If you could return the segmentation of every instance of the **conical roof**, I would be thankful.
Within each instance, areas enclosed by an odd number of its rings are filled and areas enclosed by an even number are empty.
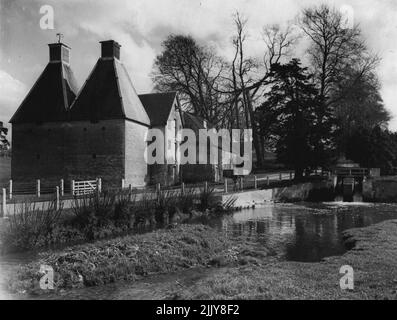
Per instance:
[[[134,88],[130,78],[123,64],[117,59],[113,57],[101,57],[98,61],[71,108],[71,120],[90,120],[127,119],[149,126],[150,122],[147,114]]]
[[[42,73],[32,88],[15,113],[10,122],[14,124],[19,123],[43,122],[62,121],[68,120],[68,110],[75,98],[78,90],[75,78],[69,65],[61,61],[50,61],[47,65]]]

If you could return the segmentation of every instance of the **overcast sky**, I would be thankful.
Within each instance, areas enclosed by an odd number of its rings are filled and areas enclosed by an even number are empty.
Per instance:
[[[259,57],[262,51],[261,32],[262,27],[267,24],[284,24],[295,18],[304,7],[321,3],[317,0],[147,0],[62,0],[0,0],[0,121],[8,122],[11,117],[48,62],[48,43],[56,42],[56,33],[61,31],[64,35],[63,42],[72,47],[71,64],[80,87],[84,82],[100,54],[99,40],[114,39],[121,44],[121,60],[127,67],[138,93],[150,92],[153,87],[149,76],[155,56],[160,53],[161,43],[169,33],[188,33],[199,40],[215,46],[221,54],[227,57],[231,52],[230,40],[233,32],[232,14],[238,10],[248,19],[249,34],[248,49],[251,55]],[[397,80],[397,0],[330,0],[325,2],[337,8],[348,5],[354,9],[354,20],[360,24],[370,49],[379,54],[382,59],[378,72],[382,86],[382,96],[387,107],[395,117],[390,126],[392,130],[397,130],[397,97],[395,93]],[[50,5],[54,8],[55,20],[55,30],[44,30],[40,28],[40,7],[44,5]]]

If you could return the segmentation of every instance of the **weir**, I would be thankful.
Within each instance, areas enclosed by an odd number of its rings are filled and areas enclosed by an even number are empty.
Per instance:
[[[343,165],[338,166],[334,168],[331,178],[333,180],[333,184],[335,193],[335,200],[341,199],[345,202],[353,202],[362,201],[363,187],[366,180],[370,177],[380,176],[380,169],[374,168],[362,168],[357,164],[348,162]]]

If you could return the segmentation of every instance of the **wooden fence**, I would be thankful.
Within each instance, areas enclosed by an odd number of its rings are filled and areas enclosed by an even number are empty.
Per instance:
[[[185,183],[175,186],[166,187],[158,185],[139,188],[134,188],[130,185],[126,186],[124,178],[121,182],[119,188],[104,188],[107,190],[114,191],[129,190],[131,194],[139,195],[145,193],[158,193],[161,191],[175,191],[184,193],[187,188],[195,188],[208,191],[210,188],[216,193],[228,193],[239,192],[263,188],[270,188],[284,181],[290,181],[294,179],[294,172],[282,172],[280,173],[274,173],[255,175],[251,175],[235,179],[225,178],[222,183],[211,183],[207,182],[185,185]],[[64,208],[70,208],[75,197],[81,196],[95,192],[102,193],[102,181],[100,177],[95,180],[79,181],[71,181],[70,189],[70,193],[66,194],[65,189],[64,181],[61,179],[58,185],[52,187],[52,192],[43,195],[40,180],[36,180],[35,188],[31,189],[30,196],[22,197],[20,194],[17,198],[13,194],[13,182],[10,180],[8,188],[3,188],[1,196],[1,208],[0,217],[11,213],[16,209],[10,210],[13,205],[28,202],[50,203],[55,201],[58,208],[61,202]],[[318,172],[313,173],[318,175]]]

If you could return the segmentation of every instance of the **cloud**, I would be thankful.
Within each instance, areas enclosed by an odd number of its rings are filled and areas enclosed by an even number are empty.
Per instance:
[[[14,0],[8,1],[10,9],[2,15],[11,23],[3,25],[3,30],[7,36],[0,39],[8,42],[1,46],[0,55],[4,62],[9,58],[14,66],[3,67],[0,60],[0,69],[7,70],[30,86],[38,72],[34,73],[28,69],[38,63],[43,67],[46,60],[45,44],[55,40],[55,32],[64,32],[65,42],[72,45],[72,66],[80,83],[84,82],[99,55],[98,41],[113,38],[121,43],[121,60],[125,64],[138,93],[147,92],[152,90],[150,75],[155,57],[161,50],[161,42],[171,33],[180,33],[189,34],[198,40],[215,46],[221,55],[229,57],[234,53],[230,42],[234,31],[232,15],[238,11],[248,18],[247,54],[260,59],[263,53],[263,44],[261,38],[261,30],[264,25],[277,23],[284,24],[296,17],[303,7],[320,4],[318,0],[166,0],[89,0],[85,1],[75,0],[46,0],[45,4],[54,6],[56,30],[40,30],[38,22],[40,18],[39,7],[45,3],[41,0],[31,1]],[[379,74],[382,85],[382,93],[386,106],[397,116],[397,99],[393,93],[397,82],[397,53],[396,42],[389,39],[397,39],[397,4],[395,0],[328,0],[324,2],[339,9],[344,4],[352,6],[356,22],[360,24],[369,47],[380,54],[383,60],[379,68]],[[302,44],[293,53],[298,57],[302,55]],[[392,127],[397,130],[397,120]]]
[[[27,86],[20,81],[16,79],[6,72],[0,69],[0,120],[7,124],[11,118],[13,114],[19,106],[26,94],[28,89]]]

